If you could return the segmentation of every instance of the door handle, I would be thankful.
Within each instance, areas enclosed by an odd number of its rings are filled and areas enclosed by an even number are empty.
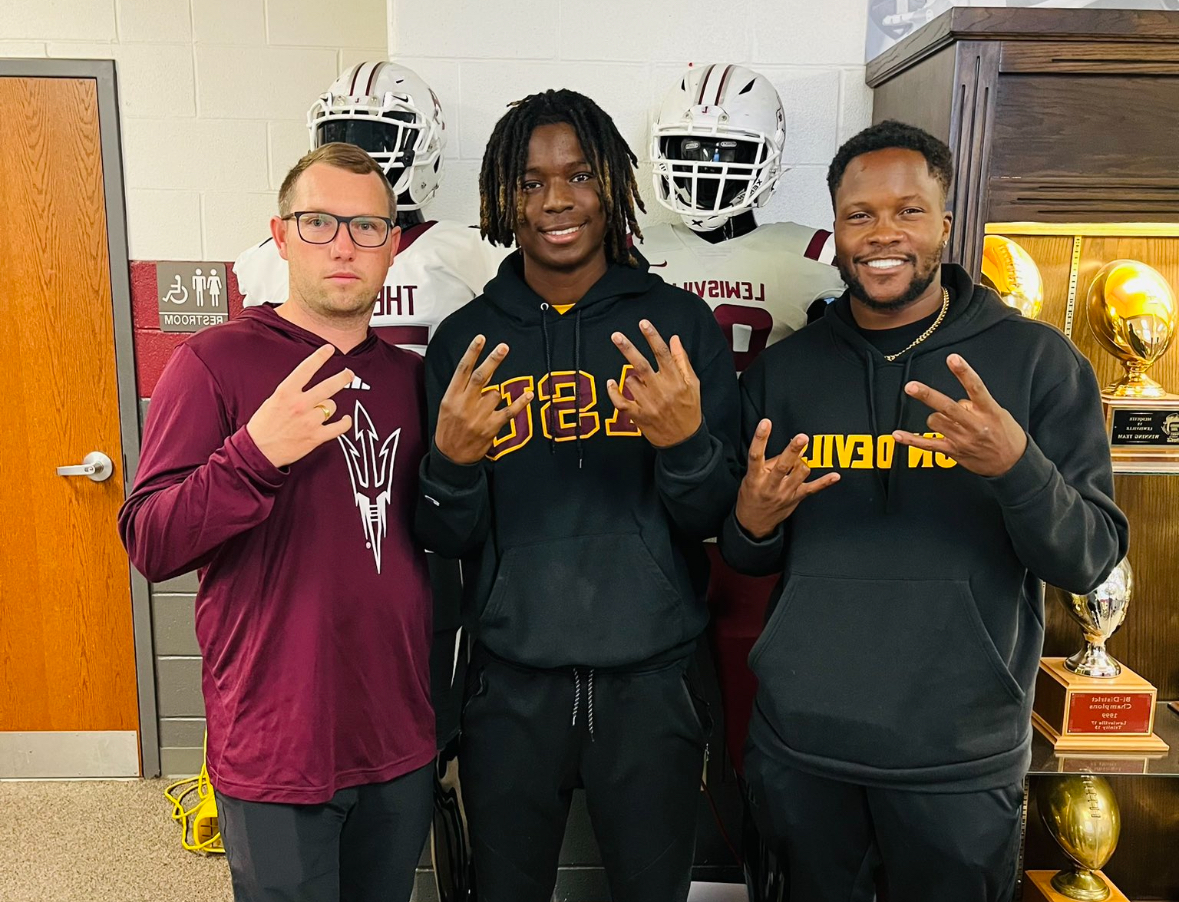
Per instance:
[[[113,467],[111,459],[102,452],[95,451],[86,455],[81,465],[60,467],[56,468],[57,475],[67,477],[84,476],[96,482],[103,482],[113,474]]]

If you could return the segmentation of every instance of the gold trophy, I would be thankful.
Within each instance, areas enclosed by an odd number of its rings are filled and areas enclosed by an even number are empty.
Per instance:
[[[1125,902],[1126,898],[1099,870],[1108,862],[1116,847],[1120,832],[1120,812],[1110,785],[1104,778],[1091,774],[1080,774],[1062,777],[1043,778],[1038,781],[1036,796],[1040,815],[1049,833],[1074,863],[1074,867],[1055,873],[1048,871],[1028,871],[1024,894],[1024,902],[1063,902],[1068,899],[1083,902]]]
[[[1172,288],[1159,272],[1142,262],[1122,259],[1105,264],[1098,272],[1088,290],[1087,311],[1088,324],[1099,344],[1122,363],[1126,374],[1103,390],[1102,396],[1115,471],[1179,473],[1179,397],[1169,393],[1145,372],[1165,353],[1179,322],[1179,311]]]
[[[1071,595],[1064,605],[1083,631],[1085,647],[1069,658],[1042,657],[1035,687],[1032,719],[1035,728],[1049,740],[1057,753],[1090,752],[1111,754],[1167,752],[1169,746],[1153,732],[1157,690],[1149,681],[1108,656],[1104,642],[1117,631],[1125,619],[1133,589],[1133,572],[1127,559],[1122,559],[1105,581],[1087,595]]]
[[[1035,262],[1023,247],[1011,239],[997,235],[987,235],[984,240],[981,268],[982,283],[996,291],[1003,301],[1029,319],[1037,319],[1042,309],[1044,292],[1042,276]]]

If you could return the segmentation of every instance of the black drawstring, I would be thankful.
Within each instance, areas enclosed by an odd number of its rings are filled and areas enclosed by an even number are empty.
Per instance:
[[[906,408],[909,398],[905,388],[911,376],[911,370],[914,357],[909,355],[906,359],[903,370],[900,388],[900,398],[897,419],[894,429],[904,429]],[[903,450],[907,451],[904,446],[896,445],[894,449],[894,455],[893,466],[898,474],[898,482],[901,468],[896,466],[896,458]],[[891,491],[888,496],[886,508],[886,512],[890,512],[894,509],[896,491]],[[889,484],[891,487],[893,469],[889,469]]]
[[[869,405],[869,433],[875,443],[879,431],[878,416],[875,393],[875,361],[872,353],[868,352],[865,356],[867,361],[866,374]],[[887,480],[878,467],[874,469],[873,475],[882,493],[883,498],[887,501],[889,488]]]
[[[552,360],[549,336],[547,325],[547,313],[549,309],[549,304],[543,302],[540,306],[542,317],[542,330],[545,358],[545,362],[549,391],[552,391]],[[550,454],[555,453],[555,429],[550,429]]]
[[[583,459],[582,432],[581,423],[581,379],[580,358],[581,332],[581,311],[577,309],[575,319],[574,375],[576,407],[575,411],[576,425],[576,443],[579,469],[582,469]],[[592,732],[592,701],[591,703],[591,734]],[[591,692],[592,690],[592,671],[591,673]]]

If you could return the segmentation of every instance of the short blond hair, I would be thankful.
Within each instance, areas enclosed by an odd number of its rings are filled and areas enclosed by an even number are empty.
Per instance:
[[[291,214],[292,197],[299,178],[312,165],[320,163],[360,175],[375,173],[380,177],[388,199],[390,220],[396,218],[396,196],[391,185],[377,162],[362,149],[354,145],[341,142],[333,142],[321,146],[307,153],[293,166],[284,179],[280,189],[278,199],[279,215],[285,217]]]

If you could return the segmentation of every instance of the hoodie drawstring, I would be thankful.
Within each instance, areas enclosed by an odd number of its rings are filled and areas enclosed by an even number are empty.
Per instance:
[[[594,680],[595,670],[590,668],[587,675],[587,724],[591,742],[594,738]],[[572,718],[572,725],[576,727],[578,714],[581,706],[581,670],[574,666],[573,671],[575,693]]]
[[[579,470],[583,467],[584,457],[581,416],[582,402],[580,354],[581,356],[581,311],[577,309],[574,319],[574,379],[576,426],[576,444]],[[548,303],[542,302],[540,306],[542,331],[545,359],[545,365],[549,386],[552,387],[552,352],[547,318],[550,307]],[[556,443],[556,431],[554,427],[549,445],[550,453],[555,453]]]
[[[865,354],[866,363],[866,370],[867,392],[869,404],[869,434],[874,437],[879,434],[878,414],[875,391],[875,374],[876,364],[872,354]],[[877,468],[873,472],[874,477],[881,492],[887,503],[889,493],[889,479]]]
[[[549,386],[552,386],[552,361],[551,348],[547,322],[547,316],[550,304],[542,302],[540,308],[542,319],[542,333],[544,348],[546,372]],[[551,454],[555,453],[555,435],[550,437],[550,441],[549,446]]]
[[[900,386],[900,397],[896,422],[892,429],[904,429],[906,409],[909,401],[909,394],[904,390],[911,377],[911,372],[914,356],[908,356],[905,361]],[[898,445],[894,449],[894,467],[888,471],[888,487],[892,490],[887,493],[886,502],[886,513],[892,512],[896,505],[896,487],[892,486],[894,468],[899,475],[900,469],[895,467],[895,457],[900,454],[903,447]]]
[[[581,406],[581,376],[580,359],[581,337],[581,311],[577,310],[575,315],[574,332],[574,377],[576,406],[575,410],[576,428],[576,443],[579,469],[582,468],[584,458],[582,441]],[[592,732],[592,695],[591,697],[591,734]],[[592,692],[592,670],[590,676]]]

